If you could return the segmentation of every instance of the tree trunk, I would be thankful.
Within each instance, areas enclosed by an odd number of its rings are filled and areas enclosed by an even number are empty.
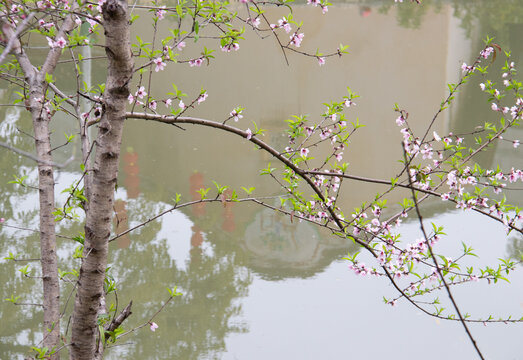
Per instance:
[[[38,161],[39,189],[39,198],[40,242],[43,290],[44,330],[43,346],[55,351],[60,345],[60,291],[56,250],[56,242],[55,223],[53,213],[55,206],[54,201],[54,174],[52,163],[49,123],[52,118],[45,105],[45,97],[47,85],[44,74],[53,74],[61,54],[61,48],[55,48],[50,50],[43,65],[39,70],[34,67],[25,52],[10,23],[1,20],[3,34],[12,44],[11,52],[16,58],[25,76],[25,80],[29,85],[29,96],[27,100],[28,107],[31,112],[34,132],[35,145]],[[58,36],[63,36],[74,27],[73,17],[69,16],[64,21]],[[49,357],[52,360],[57,360],[60,356],[56,354]],[[77,8],[77,4],[73,3],[73,10]]]
[[[30,100],[36,150],[39,161],[38,166],[39,182],[40,236],[41,263],[43,282],[44,334],[43,345],[51,350],[58,347],[60,339],[60,289],[57,268],[55,223],[53,213],[55,207],[54,200],[54,173],[52,164],[50,133],[49,128],[50,116],[43,107],[44,91],[42,83],[31,84]],[[59,359],[57,354],[50,359]]]
[[[73,313],[72,332],[71,359],[86,359],[101,358],[97,341],[98,337],[97,318],[104,293],[103,287],[107,262],[109,236],[111,232],[114,194],[117,177],[121,141],[130,82],[133,74],[133,64],[130,43],[130,29],[127,2],[122,0],[108,0],[102,5],[104,30],[106,39],[105,49],[108,60],[108,69],[102,114],[96,144],[96,155],[92,175],[92,186],[85,226],[85,243],[84,256],[80,271],[78,286]]]

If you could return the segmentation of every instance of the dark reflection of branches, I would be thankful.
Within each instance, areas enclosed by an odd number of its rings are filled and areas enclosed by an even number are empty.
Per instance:
[[[510,237],[507,242],[507,252],[510,258],[518,260],[523,260],[523,237],[516,235],[511,237]],[[523,265],[523,263],[520,263],[520,265]]]
[[[0,298],[2,302],[0,309],[0,316],[2,323],[10,326],[0,326],[0,358],[5,359],[15,358],[20,351],[27,343],[16,334],[27,334],[28,341],[34,341],[35,337],[33,330],[38,322],[41,309],[30,306],[16,306],[3,299],[20,296],[19,302],[39,302],[39,283],[33,279],[23,278],[17,270],[25,264],[4,261],[0,262],[0,270],[2,274],[2,286],[0,290]],[[33,226],[37,211],[29,209],[21,210],[20,203],[25,199],[29,199],[33,190],[9,183],[13,179],[13,175],[30,175],[19,171],[24,167],[32,165],[31,161],[12,153],[8,149],[0,148],[0,190],[2,194],[0,198],[0,217],[5,218],[7,224],[12,223],[24,227]],[[21,116],[24,112],[18,108],[0,107],[0,139],[17,148],[27,151],[32,151],[32,139],[18,132],[17,127],[26,128],[30,125],[30,118]],[[0,257],[6,257],[11,252],[22,257],[38,257],[38,237],[29,232],[0,226]],[[14,95],[9,89],[1,92],[0,103],[7,104],[12,103]],[[38,263],[35,270],[38,271]]]
[[[461,25],[466,31],[469,36],[476,25],[481,25],[485,33],[491,34],[496,33],[499,37],[498,41],[506,44],[509,39],[509,27],[515,24],[523,24],[523,3],[519,1],[509,0],[499,0],[495,1],[487,0],[423,0],[421,7],[415,3],[405,2],[401,4],[394,4],[393,1],[382,3],[378,11],[382,13],[387,13],[394,8],[397,12],[398,21],[400,25],[409,28],[417,28],[421,25],[430,8],[437,12],[439,12],[445,4],[450,4],[454,11],[454,15],[461,20]],[[363,3],[374,3],[370,0]]]
[[[37,177],[34,168],[34,161],[18,155],[4,148],[0,148],[0,214],[6,220],[0,227],[0,259],[7,257],[11,253],[18,259],[40,258],[38,233],[22,229],[38,230],[38,192],[30,186],[36,185]],[[19,296],[18,303],[42,303],[42,283],[37,279],[25,277],[17,270],[29,264],[32,276],[40,276],[40,264],[37,260],[29,262],[0,260],[0,270],[2,274],[2,287],[0,287],[0,320],[9,326],[0,326],[0,359],[11,359],[20,358],[20,354],[30,355],[27,352],[31,346],[36,346],[42,338],[42,314],[41,307],[25,305],[15,305],[3,299]],[[30,112],[20,110],[24,108],[3,106],[0,109],[0,140],[29,153],[34,153],[34,141],[32,137]],[[0,92],[0,104],[12,104],[17,97],[10,88]],[[62,222],[60,226],[60,232],[75,235],[80,229],[78,223]],[[73,247],[68,240],[59,240],[59,254],[69,254]],[[71,270],[73,261],[68,257],[60,260],[60,269]],[[27,176],[25,182],[28,186],[7,183],[14,180],[14,176]],[[63,293],[67,293],[68,287],[62,287]],[[17,225],[18,229],[10,227],[4,225]],[[0,87],[7,85],[0,82]],[[58,134],[64,134],[59,129]]]
[[[176,238],[156,239],[162,223],[156,222],[146,227],[138,234],[132,234],[129,247],[125,249],[115,250],[111,264],[114,269],[114,274],[118,274],[119,287],[125,290],[125,298],[133,300],[133,315],[130,322],[137,324],[146,319],[158,309],[167,296],[166,287],[176,286],[184,295],[175,299],[157,320],[159,328],[155,333],[140,333],[140,341],[126,349],[129,358],[163,359],[167,358],[196,359],[204,357],[219,358],[219,354],[225,350],[225,339],[228,334],[246,330],[242,326],[234,323],[235,318],[241,314],[241,305],[238,299],[246,295],[251,280],[247,270],[243,265],[242,256],[235,248],[235,240],[227,233],[220,230],[219,226],[207,226],[205,232],[213,232],[206,240],[203,235],[200,241],[189,238]],[[186,264],[178,264],[169,256],[169,243],[179,244],[182,242],[192,242],[189,259]],[[129,202],[128,207],[129,218],[133,218],[133,214],[154,212],[156,206],[140,198]],[[198,230],[198,225],[193,225],[193,238]],[[200,221],[208,223],[209,218]],[[121,305],[125,301],[120,299]]]
[[[406,2],[400,6],[391,2],[389,2],[379,7],[379,12],[383,14],[387,14],[393,7],[397,9],[397,19],[400,26],[408,28],[419,28],[422,22],[424,17],[432,5],[436,5],[435,6],[436,11],[439,11],[441,7],[441,1],[424,0],[422,6],[419,5],[414,2]]]

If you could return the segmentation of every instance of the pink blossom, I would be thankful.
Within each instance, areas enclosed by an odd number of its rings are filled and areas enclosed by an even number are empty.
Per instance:
[[[323,57],[318,57],[318,62],[320,66],[324,65],[325,63],[325,58]]]
[[[143,99],[146,95],[147,97],[147,91],[146,93],[145,88],[144,86],[140,86],[140,87],[137,91],[135,95],[137,97],[141,99]]]
[[[513,143],[513,147],[516,148],[520,145],[520,141],[518,140],[514,140]]]
[[[166,107],[170,107],[172,103],[172,99],[169,98],[164,101]]]
[[[475,68],[472,66],[467,65],[465,62],[464,62],[461,67],[461,68],[464,73],[466,72],[470,72],[474,71]]]
[[[351,99],[347,98],[346,98],[344,102],[344,105],[347,107],[351,107],[352,105],[356,105]]]
[[[436,133],[436,131],[433,132],[434,140],[438,142],[441,141],[441,137]]]
[[[155,68],[155,72],[157,72],[165,69],[166,63],[164,62],[163,61],[161,57],[159,57],[153,60],[156,66]]]
[[[251,23],[251,24],[254,28],[258,28],[260,24],[260,18],[258,17],[254,19],[249,18],[248,17],[247,22]]]
[[[491,105],[491,109],[494,111],[498,111],[499,109],[497,104],[496,103],[492,103]]]
[[[328,11],[328,7],[326,6],[322,6],[322,14],[326,14]]]
[[[149,108],[153,110],[156,110],[157,106],[157,102],[154,100],[152,100],[149,104]]]
[[[237,107],[230,112],[230,116],[234,119],[235,122],[238,122],[239,119],[243,118],[243,115],[241,115],[242,110],[239,110]]]
[[[47,37],[46,38],[48,42],[49,47],[52,48],[56,47],[55,43],[54,42],[51,38]]]
[[[252,137],[252,132],[249,127],[246,131],[246,137],[249,141]]]
[[[239,50],[240,47],[238,43],[234,42],[227,45],[221,46],[220,45],[221,50],[225,52],[230,52],[231,50],[235,50],[235,51]]]
[[[67,41],[62,37],[60,37],[60,39],[59,37],[55,43],[55,46],[58,47],[62,48],[62,49],[67,45]]]
[[[176,46],[179,51],[182,51],[183,49],[186,45],[186,44],[184,41],[180,41]]]
[[[303,39],[304,35],[303,33],[299,33],[299,35],[296,31],[294,34],[290,36],[291,41],[289,42],[292,44],[296,46],[296,47],[300,47]]]
[[[487,59],[494,50],[492,47],[487,47],[487,48],[481,51],[480,54],[484,59]]]
[[[182,108],[182,110],[186,108],[186,106],[183,101],[184,100],[180,100],[179,105],[178,105],[181,110]]]
[[[203,61],[203,60],[200,56],[200,58],[192,60],[189,61],[189,63],[190,67],[194,67],[194,66],[198,67],[202,65]]]
[[[150,326],[150,330],[154,332],[158,327],[159,326],[155,323],[154,322],[150,322],[149,324]]]
[[[305,127],[305,131],[306,130],[308,136],[311,136],[313,134],[314,128],[315,127]]]
[[[208,96],[207,92],[203,92],[205,93],[200,94],[197,100],[197,103],[200,104],[205,101]]]
[[[329,208],[335,201],[335,197],[329,197],[326,202],[326,204]]]
[[[5,218],[0,218],[0,223],[4,223],[5,222]]]
[[[158,20],[160,20],[164,19],[164,17],[166,13],[165,6],[161,6],[156,12],[156,16],[158,17]]]
[[[291,26],[288,21],[284,16],[283,18],[278,20],[278,27],[283,27],[287,34],[288,33],[291,31]],[[292,37],[291,38],[292,40]]]
[[[301,148],[300,151],[301,156],[304,158],[308,155],[309,151],[309,149],[305,148]]]
[[[132,104],[133,103],[135,99],[133,95],[131,94],[129,94],[128,98],[129,104]]]
[[[484,83],[480,83],[479,85],[481,90],[484,91],[486,87]]]
[[[401,126],[405,125],[405,120],[401,114],[396,120],[396,124],[399,126]]]

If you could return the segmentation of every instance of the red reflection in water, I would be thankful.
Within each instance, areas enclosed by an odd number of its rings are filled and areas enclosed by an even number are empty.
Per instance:
[[[197,192],[204,187],[204,179],[203,174],[196,171],[189,177],[191,199],[194,201],[201,199],[201,195]],[[192,206],[192,210],[195,216],[202,216],[206,214],[205,207],[206,203],[199,203]]]
[[[116,200],[114,204],[115,218],[114,217],[115,229],[115,233],[119,234],[128,230],[129,228],[127,211],[126,207],[127,203],[122,200]],[[116,239],[116,241],[118,248],[125,248],[129,247],[130,243],[130,238],[128,233]]]
[[[236,227],[233,210],[234,203],[230,202],[226,202],[225,204],[224,202],[224,207],[223,216],[224,220],[222,224],[222,229],[227,232],[233,232],[236,228]],[[231,189],[227,189],[224,193],[225,198],[230,199],[232,194],[232,190]]]
[[[360,6],[360,15],[363,17],[368,17],[371,13],[372,11],[370,7],[366,6],[362,6],[361,8]]]
[[[128,147],[126,152],[123,157],[123,171],[125,175],[124,185],[127,191],[128,198],[137,198],[140,193],[139,187],[140,183],[139,174],[138,159],[138,155],[132,147]]]
[[[202,251],[201,246],[203,243],[204,238],[201,229],[196,225],[194,225],[191,229],[193,233],[190,242],[191,240],[190,259],[191,263],[199,263],[201,260]]]

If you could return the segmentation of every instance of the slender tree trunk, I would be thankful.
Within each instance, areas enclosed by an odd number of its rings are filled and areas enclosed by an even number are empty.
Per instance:
[[[41,261],[43,289],[44,331],[43,346],[50,350],[57,349],[60,344],[60,289],[58,275],[58,268],[56,252],[56,242],[55,223],[53,213],[55,206],[54,201],[54,173],[52,165],[50,134],[49,124],[51,119],[51,114],[46,110],[45,97],[47,86],[45,79],[46,74],[52,75],[63,50],[59,48],[54,48],[49,51],[44,63],[39,70],[34,67],[29,59],[11,25],[7,22],[0,20],[3,33],[12,45],[11,52],[16,58],[25,76],[25,80],[29,85],[29,95],[26,104],[31,113],[33,124],[36,151],[38,160],[39,190],[40,239]],[[62,25],[57,36],[63,36],[75,26],[71,16],[67,16]],[[59,358],[58,354],[50,356],[50,360],[55,360]],[[77,8],[79,4],[73,3],[73,11]]]
[[[78,287],[73,313],[72,332],[71,359],[96,359],[101,357],[97,341],[98,337],[97,318],[104,294],[104,282],[108,251],[108,240],[111,230],[114,193],[117,178],[120,149],[130,81],[133,73],[133,64],[130,43],[129,23],[127,2],[122,0],[107,0],[102,7],[104,19],[103,23],[106,40],[105,48],[108,61],[108,71],[104,96],[103,110],[96,142],[96,155],[92,173],[92,186],[85,226],[85,243],[84,256],[80,271]]]
[[[43,280],[44,336],[43,345],[49,349],[57,348],[60,343],[60,289],[57,268],[55,223],[53,213],[55,207],[54,200],[54,173],[52,164],[50,133],[49,127],[50,117],[42,105],[44,97],[44,83],[31,84],[30,102],[37,156],[40,160],[38,164],[39,186],[40,228],[40,240],[41,262]],[[59,359],[58,354],[50,359]]]

